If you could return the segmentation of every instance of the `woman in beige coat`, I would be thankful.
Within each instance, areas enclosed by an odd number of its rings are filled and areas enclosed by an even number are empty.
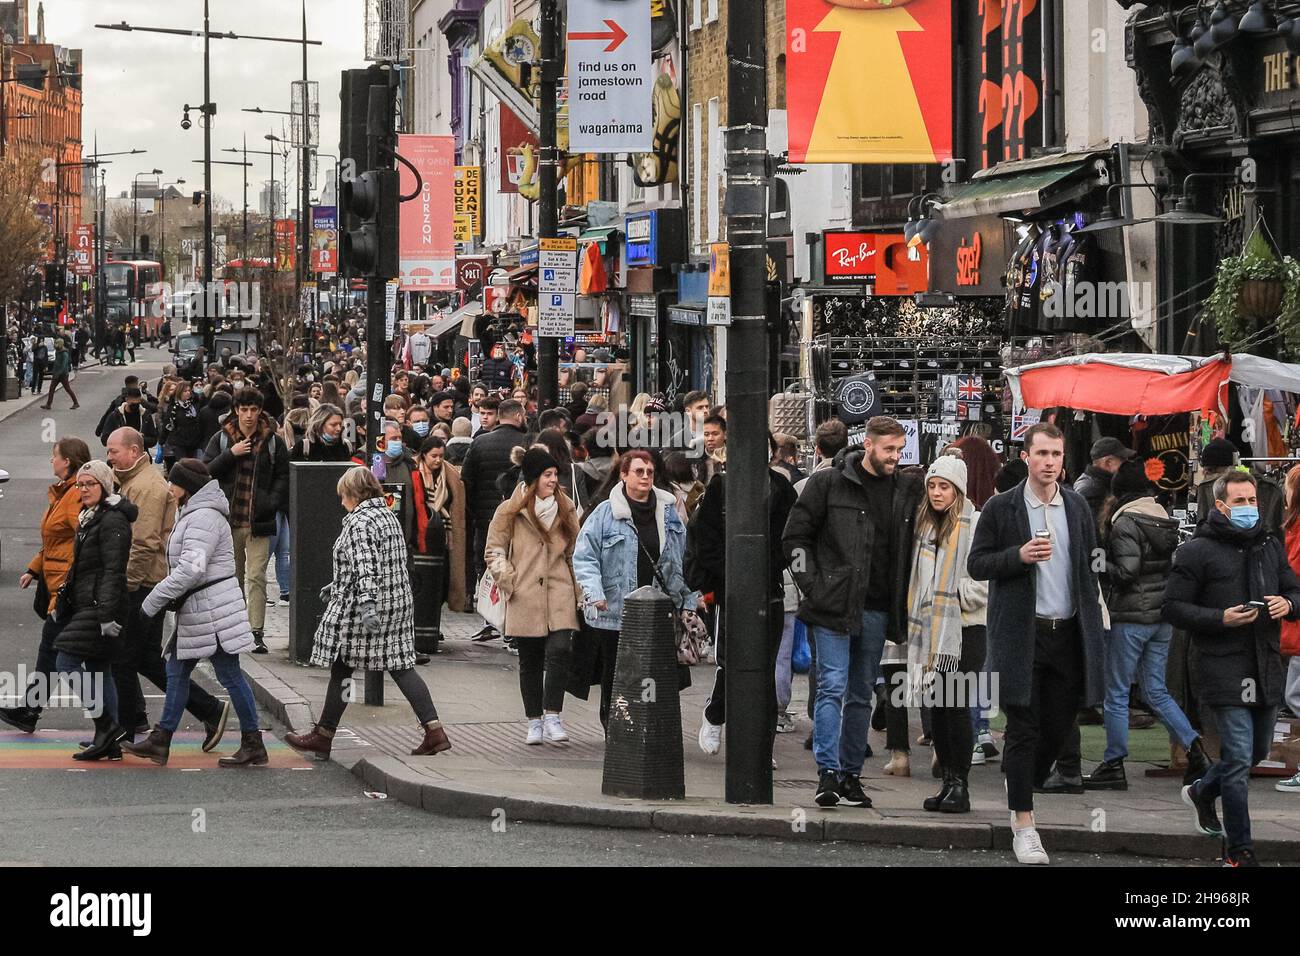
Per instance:
[[[560,716],[569,675],[574,631],[577,627],[578,591],[570,564],[579,528],[575,506],[558,486],[559,466],[544,446],[534,446],[524,455],[521,467],[522,482],[508,499],[497,508],[487,534],[485,560],[506,602],[504,634],[516,642],[519,653],[519,680],[528,727],[526,743],[531,745],[568,740]]]

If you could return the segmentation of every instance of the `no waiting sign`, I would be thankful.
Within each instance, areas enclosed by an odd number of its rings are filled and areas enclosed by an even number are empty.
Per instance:
[[[650,0],[570,0],[568,25],[569,99],[569,131],[571,152],[604,153],[650,151],[654,136],[651,96]]]

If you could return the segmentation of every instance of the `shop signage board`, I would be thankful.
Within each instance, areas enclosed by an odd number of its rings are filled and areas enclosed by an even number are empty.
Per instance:
[[[1005,296],[1004,280],[1014,245],[1007,240],[1008,224],[999,216],[982,216],[942,221],[929,244],[929,291],[959,295]]]
[[[471,242],[481,234],[481,211],[482,199],[481,166],[456,166],[454,170],[454,238],[456,242]]]
[[[457,288],[467,292],[474,287],[482,285],[486,276],[490,260],[486,257],[457,257]]]
[[[872,283],[876,276],[877,246],[876,234],[864,232],[826,232],[823,237],[824,273],[827,284],[859,284]]]
[[[311,255],[313,272],[324,274],[335,274],[338,269],[338,225],[337,208],[333,206],[317,206],[312,208],[312,236]]]
[[[938,163],[950,160],[953,150],[953,4],[948,0],[910,0],[906,3],[830,4],[823,0],[786,0],[787,101],[790,163]]]
[[[74,231],[72,252],[69,258],[72,270],[76,276],[88,276],[93,274],[95,270],[94,247],[94,226],[89,224],[76,226]]]
[[[567,50],[569,73],[569,149],[575,153],[618,153],[650,151],[654,138],[651,87],[651,0],[570,0],[568,7]]]
[[[402,289],[410,291],[447,291],[455,289],[454,192],[455,145],[454,137],[417,134],[400,134],[398,150],[420,173],[421,187],[415,199],[400,204],[400,264]],[[415,193],[416,178],[404,164],[398,164],[401,195]]]
[[[710,263],[708,293],[710,297],[731,296],[730,266],[729,257],[729,244],[724,242],[710,244]]]
[[[625,216],[625,238],[626,262],[628,266],[653,266],[657,264],[657,230],[658,218],[654,210],[643,213]]]

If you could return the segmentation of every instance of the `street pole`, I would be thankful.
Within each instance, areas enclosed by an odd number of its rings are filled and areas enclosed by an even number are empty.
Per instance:
[[[298,221],[299,239],[299,262],[297,271],[297,308],[301,309],[302,288],[308,277],[310,240],[308,219],[309,187],[308,163],[310,159],[309,96],[308,77],[306,0],[302,0],[302,23],[302,146],[300,161],[300,204]]]
[[[557,94],[560,60],[557,0],[540,0],[541,59],[539,154],[539,240],[555,237],[558,226],[557,203],[557,171],[558,165],[557,128]],[[538,335],[535,339],[539,409],[543,410],[555,407],[559,402],[558,369],[558,338]]]
[[[729,432],[725,478],[726,512],[727,594],[725,632],[727,646],[725,799],[728,803],[772,804],[771,766],[775,711],[773,623],[769,584],[769,493],[767,427],[768,372],[765,319],[767,182],[765,5],[731,2],[728,6],[728,91],[726,128],[727,236],[730,246],[732,324],[727,331],[726,383]],[[743,599],[749,594],[762,594],[762,600]]]
[[[249,164],[247,158],[247,138],[245,133],[243,139],[243,198],[241,258],[244,263],[245,271],[248,271],[248,172]]]
[[[98,219],[95,240],[97,249],[96,256],[96,295],[95,299],[96,343],[98,349],[103,350],[105,344],[106,328],[106,297],[104,263],[105,199],[104,195],[106,171],[100,166],[100,181],[96,199],[97,203]]]
[[[202,114],[204,121],[204,180],[203,263],[204,301],[208,301],[206,290],[213,279],[212,214],[212,183],[211,140],[213,113],[211,99],[210,54],[210,0],[204,0],[204,110]],[[209,356],[215,355],[215,339],[213,322],[208,309],[203,308],[200,324],[205,354]]]

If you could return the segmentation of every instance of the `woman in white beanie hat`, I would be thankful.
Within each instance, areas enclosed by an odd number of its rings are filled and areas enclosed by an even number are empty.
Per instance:
[[[907,658],[907,705],[932,707],[933,742],[944,781],[940,793],[923,801],[925,810],[955,813],[970,811],[968,780],[973,744],[970,705],[981,703],[973,698],[986,651],[985,620],[987,583],[971,579],[966,566],[978,513],[966,496],[967,467],[960,457],[944,454],[931,465],[926,474],[926,496],[920,506],[915,524],[915,547],[908,594]]]

